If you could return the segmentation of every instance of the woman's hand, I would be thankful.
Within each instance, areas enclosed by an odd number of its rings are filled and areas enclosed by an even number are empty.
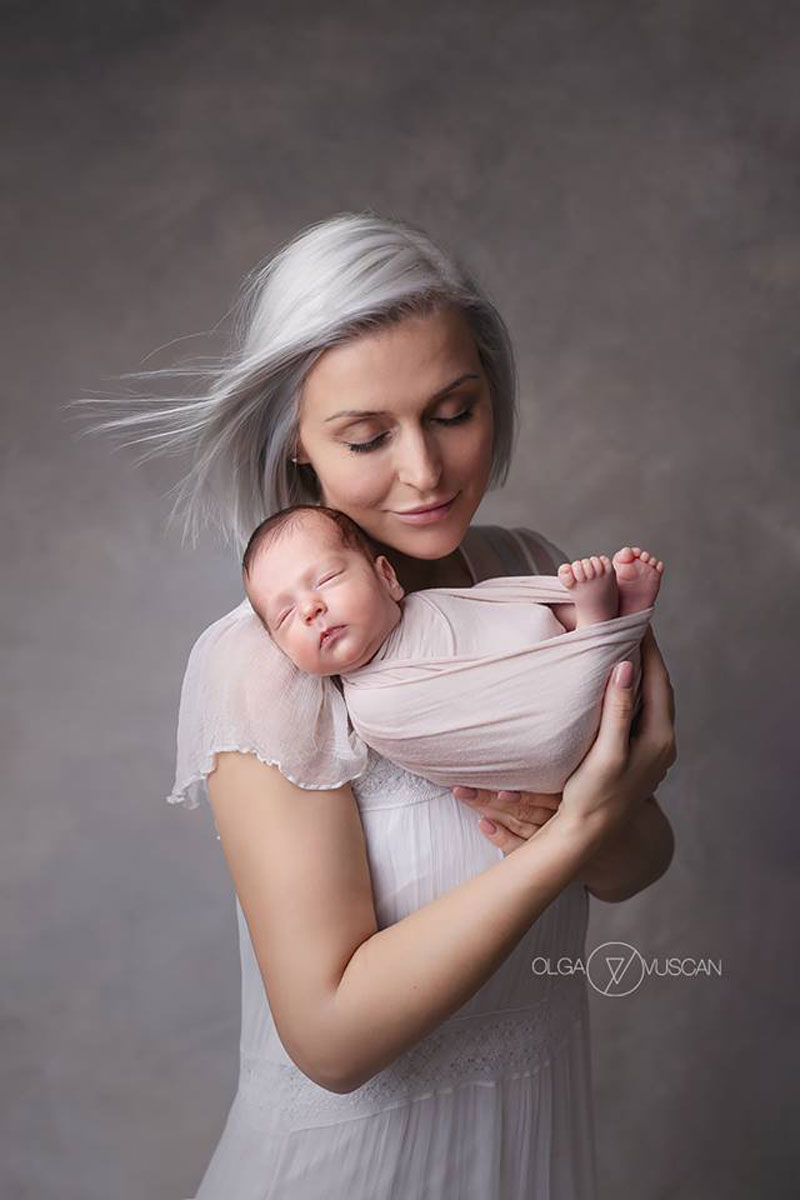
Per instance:
[[[642,673],[642,708],[637,718],[635,731],[631,733],[633,710],[633,688],[621,686],[612,673],[606,688],[598,735],[576,771],[570,776],[561,795],[509,792],[454,788],[453,794],[496,824],[493,831],[482,820],[478,827],[506,856],[536,833],[559,809],[565,817],[594,824],[601,833],[619,829],[643,801],[651,797],[676,758],[674,693],[652,630],[648,628],[641,645]]]
[[[479,827],[484,835],[506,855],[523,844],[541,828],[556,812],[561,801],[561,794],[519,792],[502,790],[498,792],[464,787],[455,787],[452,792],[456,798],[467,804],[481,816]]]
[[[632,732],[633,697],[631,664],[619,664],[612,672],[605,691],[600,725],[596,739],[580,764],[566,782],[559,811],[562,817],[593,826],[605,835],[619,829],[643,802],[651,797],[676,759],[675,712],[674,694],[667,671],[652,631],[649,627],[641,642],[642,680],[642,707]]]

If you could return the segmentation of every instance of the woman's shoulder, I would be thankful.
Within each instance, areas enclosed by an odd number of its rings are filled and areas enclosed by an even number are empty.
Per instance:
[[[278,648],[264,628],[246,597],[239,605],[210,624],[198,635],[189,653],[182,688],[182,702],[191,696],[195,710],[212,716],[222,710],[255,716],[260,709],[263,721],[273,705],[279,704],[284,713],[292,711],[299,722],[318,713],[319,709],[339,694],[330,679],[301,672]]]
[[[539,531],[526,527],[506,527],[490,524],[472,525],[465,536],[465,549],[478,579],[526,573],[548,575],[556,574],[558,566],[567,560],[567,555],[554,543]]]
[[[196,637],[189,654],[188,667],[201,665],[210,671],[236,674],[239,667],[249,661],[261,661],[268,658],[277,661],[283,657],[263,628],[248,599],[244,598],[236,607],[212,622]]]
[[[366,749],[350,728],[344,702],[330,679],[303,673],[275,646],[247,600],[210,624],[198,635],[190,651],[182,683],[178,720],[176,779],[169,801],[196,807],[218,751],[233,750],[255,754],[262,762],[276,765],[289,780],[305,789],[335,789],[365,769]]]

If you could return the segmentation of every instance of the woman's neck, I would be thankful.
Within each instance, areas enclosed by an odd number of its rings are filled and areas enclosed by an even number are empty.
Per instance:
[[[378,550],[389,559],[406,594],[430,588],[443,587],[470,587],[474,582],[464,557],[459,548],[440,560],[425,560],[406,555],[391,547],[381,546]]]

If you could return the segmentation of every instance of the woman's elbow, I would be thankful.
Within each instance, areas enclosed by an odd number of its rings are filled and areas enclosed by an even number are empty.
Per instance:
[[[675,836],[671,821],[659,806],[658,813],[660,820],[659,828],[658,853],[656,858],[655,871],[653,882],[662,877],[668,869],[674,857],[675,849]]]
[[[328,1038],[324,1049],[320,1049],[318,1039],[315,1046],[309,1045],[309,1039],[300,1037],[294,1038],[285,1037],[279,1033],[280,1039],[287,1054],[298,1069],[312,1082],[327,1091],[338,1094],[348,1094],[356,1089],[371,1076],[358,1073],[358,1065],[345,1060],[334,1044],[335,1039]]]
[[[293,1058],[297,1067],[314,1083],[328,1092],[344,1095],[357,1090],[367,1079],[363,1076],[357,1077],[354,1073],[346,1069],[333,1069],[316,1064],[311,1068],[303,1066]]]
[[[655,814],[656,824],[652,837],[651,848],[651,856],[646,877],[627,895],[618,896],[619,900],[626,899],[651,886],[665,875],[673,859],[675,850],[675,838],[673,828],[666,814],[658,807]]]
[[[356,1090],[359,1084],[352,1082],[349,1078],[341,1076],[330,1076],[317,1072],[314,1077],[309,1076],[317,1085],[327,1091],[337,1094],[344,1095]]]

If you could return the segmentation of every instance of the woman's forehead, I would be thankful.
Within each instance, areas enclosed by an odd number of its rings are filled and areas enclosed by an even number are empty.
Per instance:
[[[313,415],[323,421],[331,420],[343,406],[373,411],[410,411],[428,404],[434,396],[460,377],[471,375],[481,376],[481,364],[472,334],[462,314],[450,308],[439,312],[405,318],[384,328],[360,335],[325,352],[308,374],[303,389],[304,415]]]

